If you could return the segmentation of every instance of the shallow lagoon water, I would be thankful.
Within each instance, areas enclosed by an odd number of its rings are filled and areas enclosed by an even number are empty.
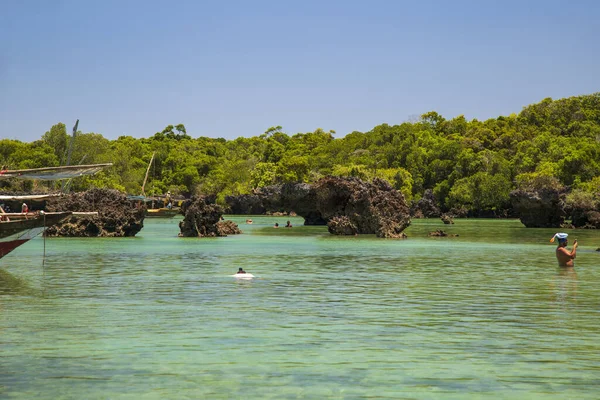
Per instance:
[[[580,243],[575,271],[557,269],[553,245],[548,242],[554,230],[525,228],[517,220],[458,220],[451,227],[436,219],[412,221],[407,240],[378,239],[373,236],[333,237],[322,227],[303,227],[301,218],[252,217],[253,225],[244,224],[246,217],[233,217],[245,234],[215,239],[177,238],[178,220],[147,220],[137,238],[107,239],[46,239],[46,257],[42,266],[44,238],[37,238],[0,260],[0,399],[61,399],[335,398],[452,399],[487,398],[598,398],[600,394],[600,262],[600,231],[569,231]],[[258,277],[249,281],[230,277],[240,266]],[[426,232],[441,228],[460,237],[428,238]],[[271,228],[275,221],[282,225],[291,218],[294,228]]]

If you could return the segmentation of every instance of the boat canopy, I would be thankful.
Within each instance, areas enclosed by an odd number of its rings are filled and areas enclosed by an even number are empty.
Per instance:
[[[85,175],[92,175],[107,167],[112,166],[112,163],[107,163],[103,164],[78,165],[70,166],[52,167],[31,169],[13,170],[0,170],[0,179],[16,178],[21,179],[55,180],[65,179],[69,179]]]
[[[60,194],[45,194],[41,195],[0,195],[0,201],[9,201],[30,200],[43,200],[52,197],[58,197],[62,195]]]
[[[167,197],[167,195],[157,195],[149,197],[148,196],[138,195],[127,195],[127,200],[134,201],[142,201],[146,202],[157,201],[164,201]]]
[[[139,201],[137,200],[146,201],[151,201],[154,199],[140,195],[127,195],[127,200],[134,201]]]

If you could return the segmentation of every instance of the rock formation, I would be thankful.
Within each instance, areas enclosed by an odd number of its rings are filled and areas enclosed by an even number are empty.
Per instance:
[[[586,193],[578,193],[574,192],[568,196],[566,210],[568,215],[570,215],[572,226],[577,228],[592,229],[600,229],[600,193],[596,194]]]
[[[291,209],[298,215],[303,217],[306,225],[327,225],[330,233],[340,235],[375,234],[379,237],[387,237],[396,238],[405,237],[403,230],[410,225],[409,210],[402,194],[393,188],[384,180],[376,179],[372,182],[364,182],[356,178],[325,177],[313,184],[299,183],[290,183],[265,187],[255,190],[253,194],[261,199],[261,203],[267,212],[284,212]],[[238,201],[230,200],[230,206]]]
[[[560,189],[548,187],[539,189],[521,189],[510,192],[510,196],[512,205],[523,224],[527,227],[550,228],[558,228],[564,223],[565,217],[565,197],[564,192]]]
[[[586,210],[579,213],[573,213],[572,218],[572,225],[577,228],[592,229],[600,229],[600,212],[595,210]]]
[[[469,214],[468,209],[463,206],[456,206],[458,207],[453,207],[449,210],[449,214],[453,216],[455,218],[466,218]]]
[[[337,217],[334,217],[330,219],[327,225],[330,233],[337,235],[357,235],[358,231],[357,227],[353,224],[349,217],[345,216],[341,216]]]
[[[442,222],[445,224],[454,224],[454,222],[452,216],[448,214],[442,214],[441,217]]]
[[[396,190],[385,180],[375,179],[371,182],[364,182],[356,178],[347,178],[325,177],[315,183],[313,189],[316,202],[316,210],[328,224],[328,228],[331,233],[338,234],[337,227],[341,228],[344,235],[349,227],[354,226],[358,234],[370,234],[375,233],[376,237],[398,238],[404,237],[403,232],[410,224],[409,210],[402,194]],[[346,216],[351,224],[343,223],[333,218]],[[300,216],[301,211],[296,210]]]
[[[182,205],[181,210],[185,218],[179,223],[180,231],[180,236],[187,237],[207,237],[226,236],[230,234],[237,234],[242,233],[238,226],[231,221],[220,221],[224,210],[220,205],[214,204],[214,198],[210,198],[202,196],[197,196],[185,201]]]
[[[116,190],[108,189],[91,189],[85,192],[71,194],[47,199],[46,211],[99,212],[96,216],[75,217],[73,216],[56,225],[50,227],[44,232],[48,236],[91,237],[117,237],[134,236],[142,229],[146,206],[136,206],[126,199],[126,195]]]
[[[221,220],[216,224],[217,226],[217,235],[215,236],[224,236],[237,234],[241,234],[242,232],[239,228],[239,226],[232,221],[230,220],[224,220],[226,221]]]
[[[316,208],[316,194],[313,185],[305,183],[289,183],[281,185],[273,185],[257,189],[254,193],[260,197],[262,203],[265,208],[267,213],[285,213],[290,209],[290,215],[301,215],[305,220],[304,225],[326,225],[327,222]]]
[[[228,210],[231,214],[244,215],[263,215],[266,211],[265,207],[263,206],[261,197],[255,194],[243,194],[245,195],[231,196],[225,196],[225,202],[227,203],[229,210]]]
[[[457,237],[460,235],[456,234],[449,234],[442,230],[438,229],[438,230],[431,232],[430,231],[428,235],[434,237]]]
[[[431,189],[426,189],[424,193],[422,198],[412,205],[411,210],[411,215],[418,217],[423,217],[427,218],[434,217],[439,217],[441,213],[439,208],[436,203],[435,197]]]
[[[330,233],[340,235],[375,234],[379,237],[404,238],[403,230],[410,225],[410,216],[409,209],[402,194],[384,180],[376,179],[372,182],[364,182],[357,178],[325,177],[313,184],[301,183],[290,183],[265,187],[256,189],[252,195],[232,197],[228,198],[229,207],[238,210],[250,210],[246,205],[252,204],[255,211],[264,208],[266,213],[284,213],[292,210],[298,215],[303,217],[306,225],[327,225]]]

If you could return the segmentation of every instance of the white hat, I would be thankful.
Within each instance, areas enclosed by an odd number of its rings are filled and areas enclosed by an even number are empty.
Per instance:
[[[566,233],[557,233],[551,238],[550,242],[554,243],[555,237],[560,242],[567,240],[568,234]]]

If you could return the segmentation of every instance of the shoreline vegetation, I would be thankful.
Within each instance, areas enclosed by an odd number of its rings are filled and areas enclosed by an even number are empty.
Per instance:
[[[554,100],[548,98],[526,107],[519,113],[481,121],[467,121],[463,115],[448,120],[434,111],[423,114],[418,120],[395,125],[381,124],[366,132],[353,132],[335,139],[335,132],[318,129],[312,132],[289,135],[278,125],[259,135],[229,140],[190,136],[183,124],[171,125],[147,138],[120,137],[115,140],[106,139],[99,133],[79,133],[75,136],[72,159],[93,163],[113,162],[113,167],[94,176],[77,178],[71,184],[71,191],[80,192],[93,188],[115,189],[128,194],[139,194],[150,157],[156,153],[146,194],[150,196],[171,193],[188,198],[203,195],[214,196],[216,203],[228,209],[236,197],[251,196],[267,187],[296,183],[316,183],[325,176],[357,178],[368,183],[381,178],[402,193],[413,217],[519,217],[526,226],[552,227],[561,226],[600,228],[600,93]],[[29,143],[8,139],[0,139],[0,163],[4,169],[40,168],[64,165],[70,140],[65,124],[57,123],[37,141]],[[2,180],[0,186],[1,193],[45,193],[59,191],[59,184],[34,181]]]

